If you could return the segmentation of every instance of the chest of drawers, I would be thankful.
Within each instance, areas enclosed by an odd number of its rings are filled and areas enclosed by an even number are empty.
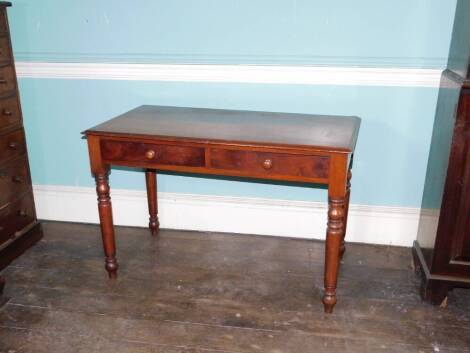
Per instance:
[[[6,266],[13,260],[41,238],[42,233],[36,217],[24,130],[23,128],[20,101],[13,57],[6,9],[11,5],[7,2],[0,2],[0,270]]]

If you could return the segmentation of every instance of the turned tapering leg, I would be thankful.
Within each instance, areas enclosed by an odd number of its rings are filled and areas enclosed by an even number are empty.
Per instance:
[[[341,248],[344,237],[346,213],[346,202],[348,178],[348,156],[344,155],[333,155],[330,160],[330,165],[328,187],[328,216],[326,240],[325,252],[324,293],[323,300],[324,308],[326,313],[331,313],[337,301],[336,294],[337,283],[341,256]]]
[[[349,170],[348,173],[346,190],[345,203],[345,212],[344,223],[344,227],[341,245],[340,249],[340,253],[341,257],[343,256],[346,249],[345,243],[345,239],[347,227],[348,215],[349,211],[350,195],[351,182],[352,174],[351,170]]]
[[[146,170],[145,176],[146,176],[147,197],[148,201],[149,219],[149,227],[151,231],[152,235],[154,235],[159,231],[159,227],[157,197],[156,170]]]
[[[100,221],[104,252],[105,252],[105,267],[110,278],[116,278],[117,274],[118,264],[116,258],[116,251],[114,230],[111,201],[110,196],[110,189],[108,181],[108,173],[95,174],[96,185],[96,189],[98,197],[98,205]]]
[[[340,260],[340,251],[342,239],[344,231],[345,207],[345,198],[330,198],[329,199],[328,220],[326,241],[325,264],[325,273],[324,282],[325,290],[323,299],[324,307],[326,313],[331,313],[337,301],[336,296],[336,291]]]

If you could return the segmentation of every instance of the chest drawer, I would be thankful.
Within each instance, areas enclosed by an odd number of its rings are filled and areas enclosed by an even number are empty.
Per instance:
[[[259,175],[260,177],[272,175],[275,176],[281,176],[305,178],[313,178],[324,179],[328,177],[329,158],[325,156],[305,155],[299,155],[283,153],[259,152],[213,148],[210,153],[211,157],[211,167],[217,169],[222,169],[236,171],[242,174],[244,173],[254,175]]]
[[[11,53],[10,49],[9,38],[6,36],[0,36],[0,61],[11,61]]]
[[[0,33],[4,33],[8,32],[8,24],[7,19],[6,12],[5,8],[1,8],[0,11]]]
[[[204,148],[185,146],[180,146],[160,144],[142,143],[107,140],[103,140],[101,143],[102,158],[107,161],[126,163],[131,162],[128,164],[146,162],[150,165],[169,165],[195,167],[201,167],[205,165],[205,155]]]
[[[26,192],[30,187],[30,180],[28,167],[28,163],[26,157],[21,157],[4,164],[0,164],[0,207]]]
[[[0,130],[5,129],[20,123],[21,121],[21,115],[20,111],[18,98],[17,98],[16,94],[8,98],[0,99]]]
[[[23,130],[19,129],[12,132],[6,134],[0,135],[0,162],[24,154],[26,150],[26,148]]]
[[[12,65],[5,65],[0,67],[0,94],[4,95],[8,93],[14,92],[16,87],[16,79],[15,72]]]
[[[35,214],[33,197],[31,191],[17,201],[7,206],[0,209],[0,244],[1,244],[10,239],[15,237],[15,233],[22,230],[25,227],[35,221],[36,217]]]

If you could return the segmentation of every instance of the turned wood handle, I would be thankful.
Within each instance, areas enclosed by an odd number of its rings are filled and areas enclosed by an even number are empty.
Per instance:
[[[12,142],[9,142],[8,147],[12,149],[16,149],[18,147],[18,143],[14,141],[10,141]]]
[[[272,168],[273,162],[271,159],[268,159],[264,160],[263,164],[263,168],[267,170]]]
[[[147,152],[146,150],[145,157],[150,160],[154,158],[156,154],[157,153],[153,150],[148,150]]]
[[[12,111],[11,111],[6,108],[2,110],[2,115],[7,116],[12,116]]]

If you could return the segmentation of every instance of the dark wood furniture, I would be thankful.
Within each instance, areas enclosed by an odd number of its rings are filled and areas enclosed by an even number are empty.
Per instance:
[[[7,266],[11,261],[17,257],[41,238],[42,234],[39,223],[36,218],[24,131],[22,124],[22,116],[15,70],[8,24],[6,7],[11,6],[9,2],[0,2],[0,270]],[[0,290],[3,289],[4,281],[0,280]]]
[[[448,67],[442,76],[429,156],[420,217],[418,236],[413,248],[413,254],[415,265],[422,275],[422,295],[425,300],[438,304],[446,298],[448,291],[454,287],[470,287],[470,78],[469,74],[470,52],[470,36],[468,22],[470,18],[470,1],[458,1]]]
[[[149,226],[153,233],[158,231],[156,170],[222,175],[328,185],[329,204],[325,263],[325,290],[323,301],[326,312],[331,312],[336,302],[336,288],[340,258],[343,252],[349,200],[352,158],[361,120],[355,117],[337,117],[274,113],[152,106],[143,106],[86,131],[92,172],[96,180],[99,212],[105,255],[105,266],[111,278],[115,278],[118,270],[108,175],[111,165],[145,168],[150,218]]]

